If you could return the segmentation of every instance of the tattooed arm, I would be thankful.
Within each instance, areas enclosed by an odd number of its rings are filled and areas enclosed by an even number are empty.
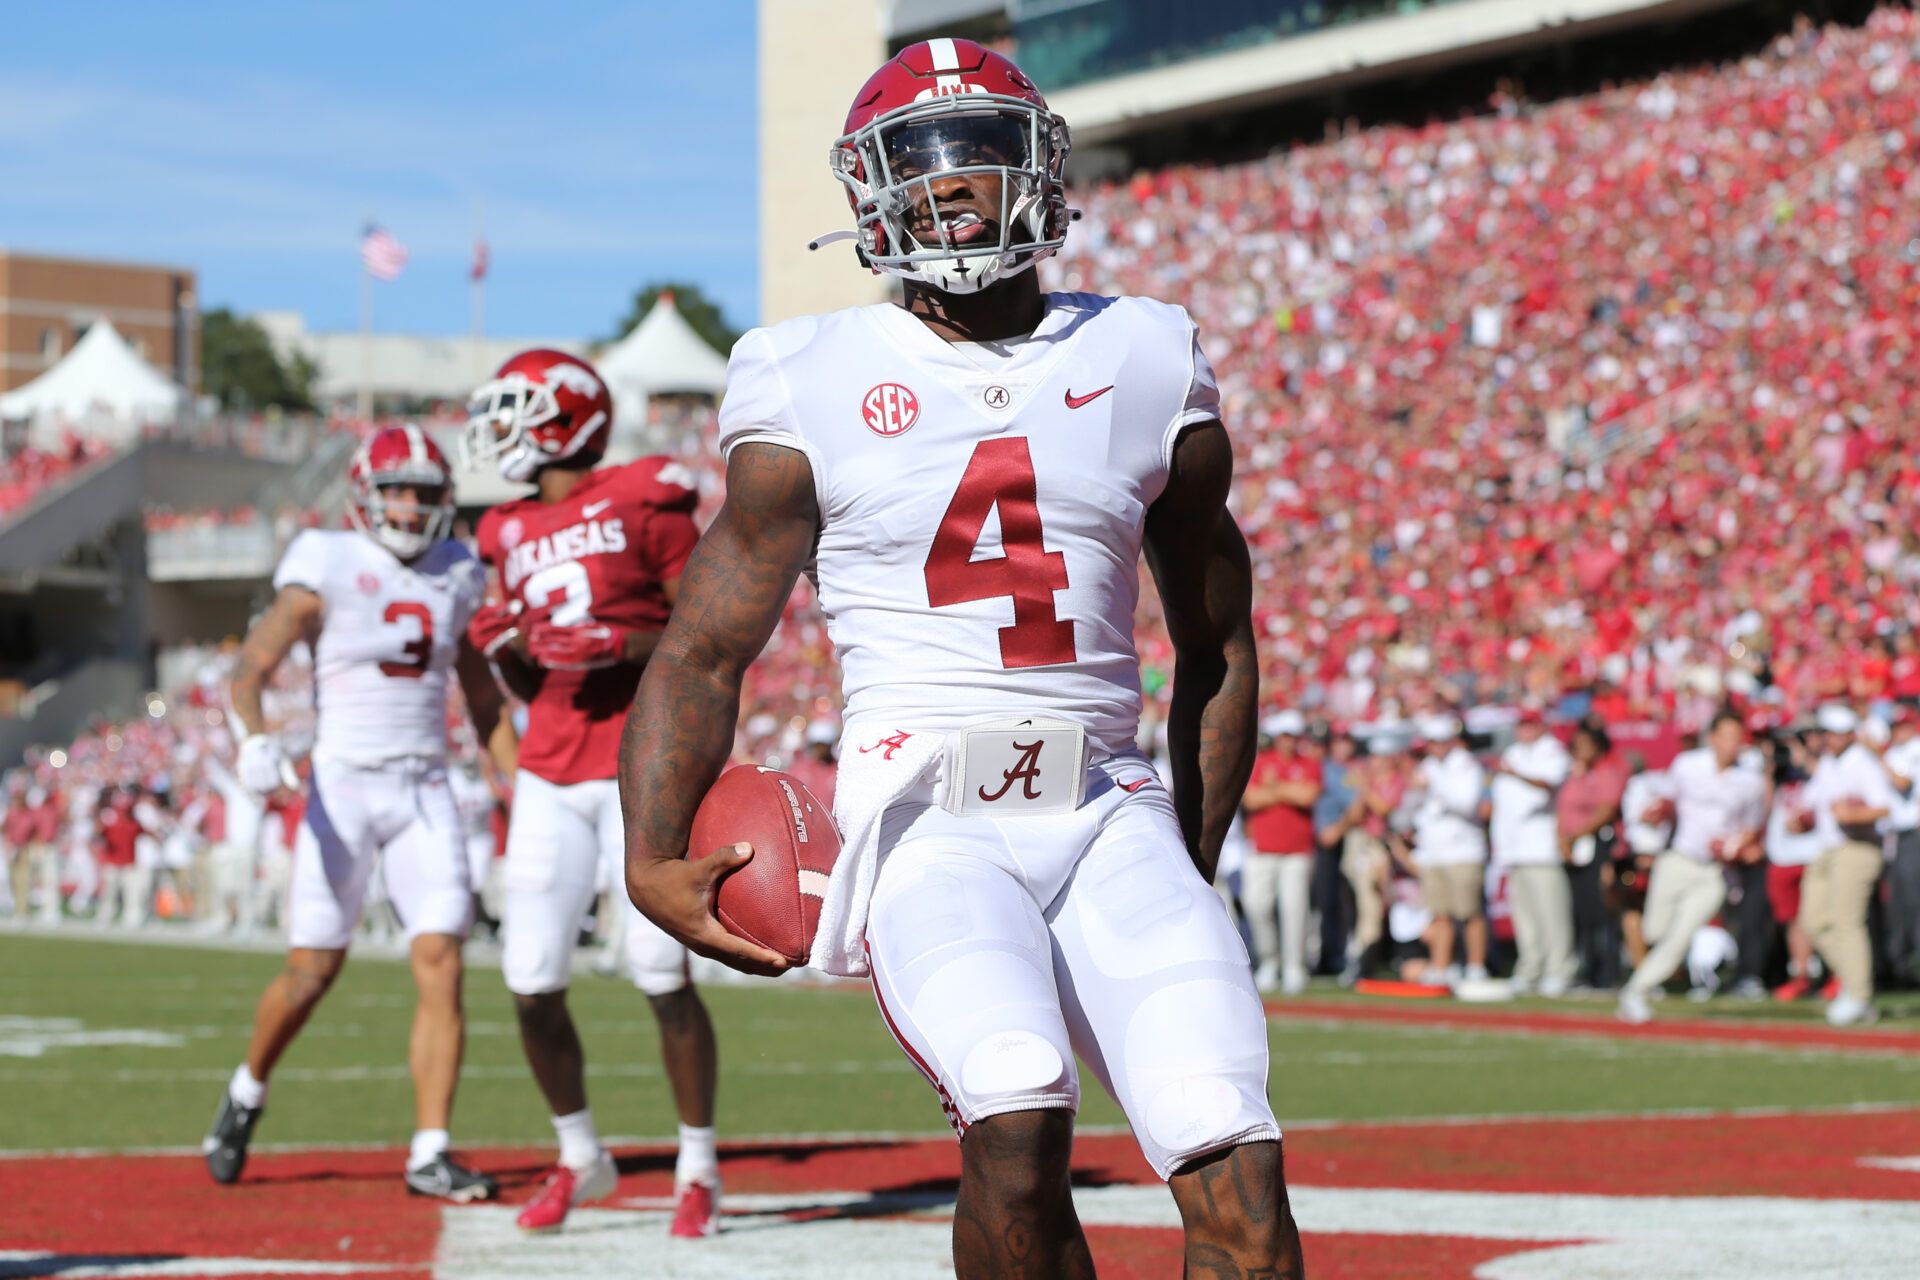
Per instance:
[[[318,632],[325,607],[320,595],[306,588],[289,584],[278,591],[273,602],[249,631],[241,647],[229,687],[230,704],[245,736],[263,733],[266,727],[261,694],[267,681],[294,644],[302,640],[311,642]]]
[[[696,951],[748,972],[772,974],[787,967],[779,954],[732,936],[713,918],[712,902],[719,880],[751,857],[737,847],[693,863],[686,861],[690,825],[699,803],[723,768],[732,748],[744,671],[766,644],[815,545],[819,518],[810,464],[802,452],[754,442],[734,449],[728,462],[726,503],[696,548],[681,578],[671,621],[651,655],[627,719],[621,749],[619,778],[625,830],[626,872],[630,899],[649,919]]]
[[[1225,506],[1232,475],[1232,450],[1223,426],[1211,421],[1188,429],[1176,444],[1167,488],[1148,512],[1145,531],[1146,558],[1160,592],[1175,653],[1175,672],[1168,728],[1175,805],[1190,854],[1203,877],[1211,881],[1226,833],[1250,777],[1254,755],[1258,670],[1251,618],[1251,567],[1245,541]]]

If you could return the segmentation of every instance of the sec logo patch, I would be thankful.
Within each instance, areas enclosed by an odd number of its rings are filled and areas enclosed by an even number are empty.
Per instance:
[[[380,579],[374,574],[370,572],[362,572],[357,576],[356,583],[360,591],[368,595],[377,595],[381,587]]]
[[[523,527],[518,517],[510,517],[502,523],[498,535],[499,542],[503,549],[511,550],[521,541],[523,534]]]
[[[862,414],[867,426],[878,435],[889,437],[901,434],[911,428],[917,420],[920,410],[917,398],[909,388],[901,384],[888,382],[876,385],[865,396],[862,405]]]

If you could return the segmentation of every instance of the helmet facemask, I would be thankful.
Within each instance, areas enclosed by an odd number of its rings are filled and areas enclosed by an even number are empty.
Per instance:
[[[483,384],[470,396],[467,422],[461,436],[461,450],[466,466],[495,465],[504,479],[520,482],[529,481],[546,459],[530,437],[531,429],[554,419],[560,413],[552,389],[517,373],[511,373]]]
[[[1025,270],[1061,247],[1069,217],[1061,180],[1071,140],[1061,118],[1022,98],[992,93],[965,93],[914,102],[888,112],[837,141],[831,154],[832,172],[848,188],[864,258],[871,267],[951,293],[972,293]],[[1000,192],[997,214],[987,231],[973,230],[986,222],[979,209],[949,197],[944,207],[935,185],[951,189],[952,179],[997,178]]]
[[[368,479],[357,503],[348,509],[353,523],[401,560],[413,560],[450,533],[455,514],[454,496],[446,476],[436,470],[387,469]],[[422,527],[416,530],[395,522],[409,512],[387,494],[388,488],[412,487],[420,496],[412,510],[426,512]]]

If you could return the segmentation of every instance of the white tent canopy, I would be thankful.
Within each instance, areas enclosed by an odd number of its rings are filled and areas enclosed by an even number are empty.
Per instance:
[[[627,335],[603,351],[594,363],[615,397],[617,434],[645,422],[647,398],[670,394],[704,394],[718,399],[726,384],[726,360],[703,340],[679,311],[670,292],[664,292],[643,320]]]
[[[107,418],[129,435],[136,424],[172,421],[187,399],[184,390],[144,361],[127,343],[108,320],[95,322],[70,352],[40,376],[0,398],[0,418],[54,419],[100,424]]]

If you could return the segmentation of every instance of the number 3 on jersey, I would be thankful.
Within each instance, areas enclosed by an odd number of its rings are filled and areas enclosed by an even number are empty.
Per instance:
[[[1037,484],[1027,439],[1017,437],[983,441],[977,446],[936,533],[924,568],[930,606],[937,608],[1001,597],[1013,599],[1014,623],[999,630],[1003,667],[1010,669],[1067,663],[1077,659],[1072,624],[1059,618],[1052,594],[1069,586],[1064,554],[1046,551],[1037,500]],[[997,505],[999,511],[1003,554],[990,560],[972,559],[986,521]]]
[[[415,679],[424,676],[431,661],[434,629],[431,611],[424,603],[402,601],[390,603],[383,614],[383,621],[389,624],[399,624],[402,619],[412,619],[417,625],[418,635],[401,643],[400,650],[406,657],[406,661],[381,661],[378,668],[389,677]]]

